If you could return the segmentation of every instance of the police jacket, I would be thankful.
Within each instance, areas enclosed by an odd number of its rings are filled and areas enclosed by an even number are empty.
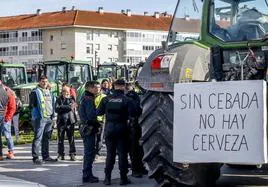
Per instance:
[[[142,113],[142,109],[140,105],[140,98],[138,94],[133,90],[129,91],[126,95],[127,97],[131,99],[132,102],[134,107],[135,107],[135,117],[139,117]]]
[[[74,107],[75,101],[73,97],[67,98],[62,97],[64,96],[59,96],[56,101],[56,105],[55,109],[56,113],[58,113],[57,119],[57,123],[67,122],[65,121],[70,120],[71,125],[77,121],[77,118],[75,112],[75,105]]]
[[[113,93],[112,92],[110,89],[102,87],[102,89],[101,87],[102,91],[105,95],[109,95]]]
[[[105,114],[107,123],[118,123],[127,124],[128,119],[135,117],[135,108],[132,103],[131,100],[124,95],[124,91],[120,90],[114,90],[114,92],[110,95],[104,98],[101,103],[98,109],[98,115],[102,115]]]
[[[80,119],[82,122],[86,122],[87,124],[96,128],[100,127],[99,126],[99,123],[97,121],[97,117],[95,105],[94,96],[91,92],[85,91],[84,95],[81,98],[80,104],[79,107],[79,113]]]

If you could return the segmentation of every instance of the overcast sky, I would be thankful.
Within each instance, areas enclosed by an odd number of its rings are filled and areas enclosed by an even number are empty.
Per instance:
[[[42,12],[55,11],[61,10],[64,5],[67,9],[71,9],[72,5],[76,7],[76,9],[85,10],[97,10],[101,5],[104,9],[104,11],[119,12],[123,9],[130,9],[134,14],[136,13],[141,14],[145,11],[147,11],[151,14],[156,11],[162,12],[167,11],[171,14],[173,14],[177,0],[0,0],[1,4],[0,9],[0,16],[6,16],[24,14],[35,13],[37,9],[42,9]]]

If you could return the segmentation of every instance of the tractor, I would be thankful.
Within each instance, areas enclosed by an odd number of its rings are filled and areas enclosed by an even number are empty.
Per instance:
[[[128,68],[129,65],[126,63],[120,62],[116,62],[118,63],[106,63],[100,64],[97,68],[97,79],[100,80],[107,78],[112,78],[116,79],[124,77],[124,78],[128,80],[129,75]]]
[[[200,186],[205,187],[214,186],[216,181],[220,176],[221,167],[224,163],[177,163],[173,162],[173,141],[175,134],[173,136],[174,92],[174,84],[186,83],[193,84],[202,82],[248,80],[267,80],[268,48],[268,0],[178,0],[171,24],[167,40],[162,42],[162,48],[155,51],[149,56],[137,78],[139,84],[146,92],[142,97],[141,103],[143,108],[143,112],[139,120],[142,127],[142,133],[141,144],[144,149],[144,156],[143,160],[147,163],[150,170],[149,177],[154,178],[160,186]],[[198,38],[189,40],[189,37],[185,37],[186,27],[191,32],[197,28],[201,30]],[[186,9],[190,16],[184,14]]]
[[[15,87],[18,85],[22,84],[26,84],[27,82],[27,78],[26,69],[24,65],[22,64],[11,64],[2,62],[1,64],[0,62],[0,80],[6,85],[11,88]]]
[[[112,79],[124,78],[125,79],[129,82],[131,78],[131,74],[128,63],[121,62],[111,63],[104,62],[103,64],[98,65],[96,72],[96,75],[94,76],[94,80],[96,80],[100,82],[101,83],[103,79],[111,78]],[[79,104],[79,102],[84,92],[84,85],[83,85],[79,87],[77,92],[78,92],[77,100]]]
[[[58,96],[60,92],[62,83],[66,83],[70,84],[73,88],[78,89],[78,87],[86,82],[86,81],[93,80],[93,70],[92,66],[90,66],[88,62],[75,60],[67,61],[56,60],[54,61],[45,61],[43,64],[39,64],[38,72],[36,76],[38,77],[43,74],[47,76],[49,81],[52,86],[52,90],[55,95]],[[37,86],[37,82],[26,84],[22,84],[15,87],[13,89],[22,102],[24,107],[20,115],[20,127],[26,127],[30,120],[29,99],[29,95],[33,89]]]

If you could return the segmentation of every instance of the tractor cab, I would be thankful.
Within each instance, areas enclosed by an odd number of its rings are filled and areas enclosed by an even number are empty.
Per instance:
[[[6,85],[11,88],[12,88],[18,85],[22,84],[26,84],[27,82],[26,68],[25,67],[23,64],[15,64],[1,63],[0,66],[0,73],[1,81]]]
[[[205,0],[201,1],[193,0],[191,3],[187,0],[181,0],[177,5],[172,22],[170,31],[169,33],[168,42],[174,43],[184,41],[191,39],[196,40],[200,40],[213,45],[227,46],[227,45],[231,46],[238,43],[246,45],[250,43],[262,42],[268,39],[268,4],[266,0]],[[187,33],[182,30],[187,29]]]
[[[89,63],[84,61],[74,61],[74,60],[70,62],[64,61],[48,61],[44,62],[44,73],[47,75],[49,82],[66,82],[71,85],[76,89],[81,85],[87,82],[88,81],[93,79],[93,70]]]
[[[212,36],[217,38],[224,42],[240,42],[252,40],[261,40],[265,39],[268,35],[268,6],[267,2],[263,1],[251,0],[215,0],[210,2],[209,9],[209,32]]]
[[[97,79],[100,80],[107,78],[112,78],[116,79],[121,78],[125,78],[127,80],[129,79],[128,64],[126,63],[120,62],[116,62],[118,63],[104,63],[98,66],[97,71]]]

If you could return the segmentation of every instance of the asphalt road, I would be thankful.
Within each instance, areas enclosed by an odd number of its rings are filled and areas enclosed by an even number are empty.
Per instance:
[[[45,185],[51,187],[67,187],[82,186],[99,187],[104,186],[102,182],[95,184],[83,184],[81,180],[82,174],[82,158],[83,146],[81,140],[76,141],[77,154],[78,154],[76,162],[69,161],[67,156],[65,161],[60,161],[53,164],[45,164],[42,166],[33,165],[31,155],[31,145],[22,145],[16,147],[16,160],[5,160],[0,162],[0,180],[5,176],[20,179]],[[216,187],[268,187],[268,166],[264,166],[263,168],[250,170],[244,169],[233,169],[225,165],[222,169],[222,175],[217,183]],[[99,177],[102,181],[104,178],[104,174],[105,150],[103,150],[101,156],[95,161],[93,170],[95,175]],[[132,184],[128,187],[153,187],[158,186],[146,176],[141,179],[131,178]],[[112,186],[119,186],[119,171],[116,164],[112,177]],[[51,149],[51,156],[56,157],[57,153],[57,143],[52,143],[50,147]],[[66,144],[66,154],[69,148]]]
[[[77,162],[70,161],[67,155],[65,161],[59,161],[55,163],[45,164],[41,166],[37,166],[32,163],[31,150],[31,145],[22,145],[15,148],[15,160],[5,160],[0,162],[0,179],[5,177],[5,176],[17,178],[51,187],[63,187],[86,186],[95,187],[104,186],[101,181],[104,179],[105,155],[105,150],[102,150],[101,155],[95,162],[93,168],[93,173],[101,179],[100,183],[94,184],[83,184],[81,178],[82,180],[82,160],[83,146],[81,140],[76,140],[77,158]],[[128,186],[137,187],[154,187],[156,183],[152,180],[149,180],[147,176],[140,179],[131,178],[132,184]],[[119,186],[119,171],[116,163],[114,170],[112,174],[112,182],[113,186]],[[55,158],[57,155],[57,143],[51,143],[50,150],[51,156]],[[66,152],[68,156],[68,147],[66,142]]]

